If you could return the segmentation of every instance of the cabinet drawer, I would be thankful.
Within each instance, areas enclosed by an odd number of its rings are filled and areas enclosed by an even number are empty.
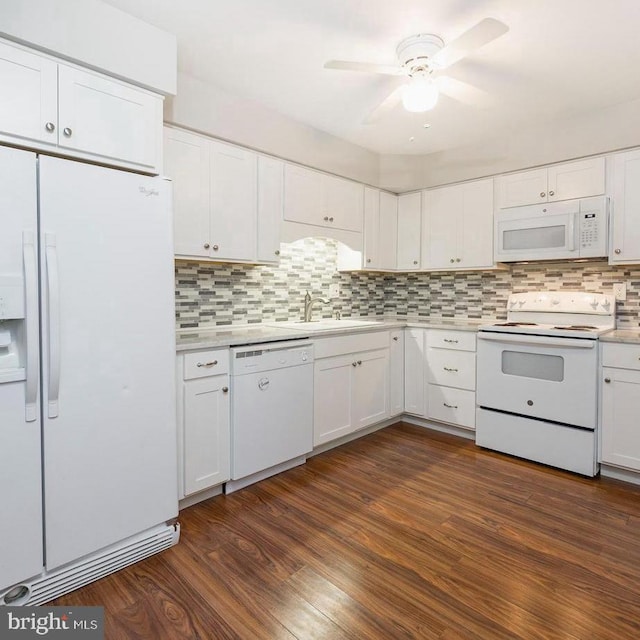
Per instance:
[[[476,354],[468,351],[457,351],[450,349],[427,348],[427,361],[428,383],[441,385],[474,391],[476,387]]]
[[[437,385],[428,384],[428,417],[432,419],[457,425],[466,428],[475,429],[475,392],[471,391],[450,388]]]
[[[427,332],[427,347],[443,348],[466,351],[476,351],[476,334],[472,331],[439,330],[429,329]]]
[[[632,344],[608,343],[602,343],[602,365],[604,366],[628,369],[640,370],[640,345]]]
[[[187,380],[229,373],[229,352],[225,349],[219,349],[186,353],[184,356],[184,380]]]

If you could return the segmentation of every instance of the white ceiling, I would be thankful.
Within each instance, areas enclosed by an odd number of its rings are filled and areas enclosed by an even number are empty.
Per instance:
[[[640,97],[640,1],[632,0],[395,0],[146,0],[106,0],[110,4],[178,36],[179,71],[261,103],[299,121],[379,153],[425,154],[481,142],[519,127],[564,118]],[[464,104],[442,95],[436,109],[426,114],[410,114],[399,107],[377,124],[363,125],[361,120],[391,91],[395,78],[324,69],[322,64],[330,58],[395,64],[395,48],[401,39],[417,33],[438,33],[447,43],[487,16],[508,24],[510,31],[447,70],[451,79],[475,86],[468,89],[475,104]]]

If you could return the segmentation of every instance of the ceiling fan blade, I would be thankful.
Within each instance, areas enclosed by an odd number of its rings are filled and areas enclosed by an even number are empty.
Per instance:
[[[402,67],[391,65],[384,65],[362,62],[331,60],[324,63],[324,68],[342,70],[353,71],[377,74],[390,75],[402,75],[404,71]]]
[[[402,98],[402,92],[405,85],[403,82],[395,88],[374,110],[369,113],[367,117],[363,120],[363,124],[374,124],[398,106]]]
[[[454,40],[448,44],[431,58],[432,65],[438,69],[443,69],[452,65],[473,51],[485,45],[506,33],[510,29],[507,25],[493,18],[485,18]]]
[[[495,102],[489,93],[470,84],[448,76],[439,75],[435,80],[438,89],[442,94],[447,96],[464,104],[482,108],[488,108],[495,106]]]

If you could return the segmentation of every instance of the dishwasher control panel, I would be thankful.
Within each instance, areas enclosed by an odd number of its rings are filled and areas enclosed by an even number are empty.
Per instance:
[[[295,340],[290,342],[279,342],[251,345],[233,348],[231,352],[231,374],[236,376],[246,374],[303,365],[313,363],[313,346],[312,342]]]

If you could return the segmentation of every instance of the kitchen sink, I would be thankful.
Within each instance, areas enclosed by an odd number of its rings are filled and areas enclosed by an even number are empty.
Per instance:
[[[302,331],[306,333],[313,332],[326,331],[343,328],[352,328],[378,325],[381,321],[346,319],[322,319],[320,320],[307,322],[303,321],[284,321],[272,323],[268,323],[269,326],[286,329],[290,329]]]

